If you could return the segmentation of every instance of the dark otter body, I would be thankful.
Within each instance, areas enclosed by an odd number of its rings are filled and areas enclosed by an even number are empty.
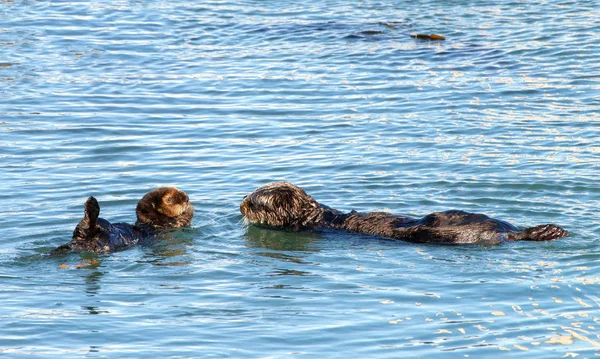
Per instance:
[[[334,228],[375,235],[417,243],[490,244],[519,240],[544,241],[557,239],[569,235],[565,230],[554,225],[542,225],[520,230],[506,222],[494,219],[482,214],[476,214],[457,210],[433,213],[419,219],[380,212],[363,214],[355,211],[344,213],[320,204],[298,187],[286,182],[276,182],[261,187],[245,197],[240,206],[241,213],[252,223],[296,230],[304,228]]]
[[[107,253],[126,248],[138,243],[140,239],[155,235],[157,230],[168,228],[175,228],[189,226],[193,217],[193,206],[184,192],[172,187],[162,187],[149,192],[138,202],[137,211],[137,221],[135,225],[124,223],[111,223],[103,218],[99,218],[100,208],[96,199],[90,195],[84,206],[84,217],[75,228],[71,242],[60,246],[49,253],[51,254],[62,254],[73,250],[78,251],[88,251],[98,253]]]

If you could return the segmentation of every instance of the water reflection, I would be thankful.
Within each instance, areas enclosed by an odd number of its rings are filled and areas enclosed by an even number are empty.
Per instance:
[[[91,271],[91,270],[83,277],[85,285],[85,291],[88,297],[92,297],[98,295],[101,288],[100,281],[104,275],[104,272],[98,271],[97,270]]]
[[[315,274],[305,270],[314,266],[314,263],[304,260],[307,254],[302,252],[316,252],[315,243],[315,239],[320,239],[320,235],[315,232],[292,232],[254,226],[250,225],[245,236],[247,247],[254,248],[262,248],[270,251],[259,251],[254,254],[266,259],[275,259],[277,262],[269,261],[263,263],[257,260],[253,261],[259,265],[269,269],[267,276],[272,277],[299,277],[314,276]]]
[[[251,225],[244,236],[249,247],[259,248],[263,248],[271,250],[284,251],[317,251],[314,245],[315,239],[319,239],[322,237],[316,232],[294,232],[270,229]]]
[[[476,2],[467,7],[450,2],[426,1],[409,8],[398,2],[285,2],[153,2],[141,1],[61,3],[51,7],[41,2],[0,0],[0,53],[0,83],[0,128],[3,132],[0,270],[3,327],[0,352],[16,356],[73,356],[88,352],[88,356],[145,357],[157,348],[181,357],[259,357],[267,350],[272,357],[287,357],[294,350],[306,356],[417,357],[494,357],[505,353],[534,357],[588,357],[598,353],[599,258],[598,185],[598,63],[597,6],[574,1],[530,3],[526,12],[522,7]],[[277,178],[310,185],[321,200],[340,208],[423,212],[459,208],[524,220],[520,224],[544,221],[564,223],[577,234],[561,243],[512,243],[495,248],[426,246],[338,232],[292,233],[238,225],[241,194]],[[170,237],[126,251],[98,257],[103,262],[95,269],[75,254],[53,259],[39,255],[23,258],[36,247],[62,244],[81,214],[65,210],[91,190],[121,200],[137,188],[164,184],[186,187],[198,201],[200,230],[172,233]],[[427,31],[448,35],[445,44],[416,41],[405,35]],[[118,218],[133,219],[134,202],[127,200],[128,206],[113,202]],[[382,346],[398,348],[382,354]]]
[[[297,270],[287,269],[280,269],[274,271],[269,274],[269,276],[310,276],[315,274],[309,272]]]
[[[110,312],[106,310],[102,310],[97,307],[91,306],[81,306],[81,308],[89,313],[90,315],[107,314]]]
[[[289,262],[297,264],[310,264],[310,262],[302,261],[302,256],[283,254],[285,253],[273,252],[259,252],[258,255],[265,257],[274,258],[280,260]]]
[[[144,259],[136,262],[141,263],[149,263],[158,266],[185,266],[191,264],[191,259],[186,258],[188,255],[187,248],[193,246],[193,239],[190,235],[196,232],[192,229],[184,228],[174,230],[162,231],[158,237],[151,238],[147,239],[140,243],[144,248],[149,249],[144,256]]]

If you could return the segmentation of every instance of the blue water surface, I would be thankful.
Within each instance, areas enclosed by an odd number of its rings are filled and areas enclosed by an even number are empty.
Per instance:
[[[49,357],[130,358],[317,358],[600,357],[600,263],[598,210],[600,203],[600,9],[595,2],[563,0],[535,1],[310,1],[64,1],[0,0],[0,353],[12,358]],[[451,208],[480,212],[524,226],[553,222],[565,227],[572,236],[556,241],[511,243],[494,247],[422,245],[333,231],[294,233],[247,226],[237,208],[243,196],[260,185],[284,179],[301,186],[317,200],[340,210],[387,211],[414,216]],[[44,253],[69,240],[89,194],[99,199],[102,216],[112,221],[135,222],[135,204],[149,189],[171,184],[187,192],[196,208],[193,228],[171,231],[162,240],[109,255],[74,254],[53,259]],[[416,40],[409,34],[444,34],[446,41]]]

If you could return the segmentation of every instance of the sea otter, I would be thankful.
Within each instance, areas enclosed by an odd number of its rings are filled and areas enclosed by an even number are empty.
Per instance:
[[[557,239],[568,235],[567,231],[553,224],[541,225],[521,230],[506,222],[494,219],[484,215],[455,210],[433,213],[421,218],[413,218],[381,212],[367,213],[359,213],[355,211],[344,213],[319,203],[299,187],[287,182],[275,182],[261,187],[244,197],[240,205],[240,211],[250,223],[294,230],[317,228],[333,228],[374,235],[417,243],[464,244],[496,244],[506,241],[528,240],[533,241],[545,241]]]
[[[100,208],[96,199],[92,195],[87,199],[84,206],[84,217],[75,228],[71,242],[60,246],[49,253],[54,254],[59,254],[71,251],[88,251],[98,253],[107,253],[126,248],[136,244],[140,239],[156,234],[156,230],[189,226],[193,217],[194,208],[185,192],[173,187],[161,187],[147,193],[138,203],[136,211],[137,220],[135,225],[124,223],[111,223],[103,218],[99,218]]]

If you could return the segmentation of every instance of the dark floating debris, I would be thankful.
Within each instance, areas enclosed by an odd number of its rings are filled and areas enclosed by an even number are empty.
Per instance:
[[[360,32],[360,34],[365,35],[375,35],[384,34],[384,32],[383,31],[373,30],[368,30]]]
[[[439,40],[445,40],[447,39],[443,36],[436,34],[429,34],[431,35],[423,34],[415,34],[410,36],[413,38],[428,40],[434,41]]]

